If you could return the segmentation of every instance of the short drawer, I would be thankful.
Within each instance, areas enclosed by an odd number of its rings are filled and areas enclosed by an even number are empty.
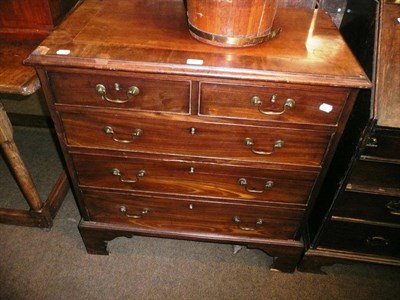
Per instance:
[[[112,73],[99,74],[49,73],[50,81],[55,98],[55,103],[112,108],[118,108],[126,110],[161,111],[188,114],[190,106],[191,85],[191,81],[165,80],[126,76],[113,76]]]
[[[377,226],[366,224],[335,221],[331,221],[323,235],[320,243],[320,247],[324,247],[341,250],[357,252],[357,253],[400,258],[400,228]]]
[[[257,206],[238,205],[226,203],[182,200],[159,197],[153,197],[138,196],[126,194],[83,191],[85,206],[91,221],[129,225],[133,227],[143,227],[156,230],[175,230],[180,233],[188,232],[202,234],[233,236],[255,237],[265,239],[293,239],[299,228],[304,212],[303,210]]]
[[[390,223],[400,225],[400,198],[387,196],[376,194],[371,194],[352,192],[346,191],[342,197],[339,197],[333,212],[334,217],[358,219],[363,221],[370,222]]]
[[[284,163],[319,167],[325,155],[331,136],[330,132],[313,131],[288,129],[268,127],[240,126],[233,125],[195,122],[189,120],[179,120],[175,118],[168,119],[160,117],[148,118],[138,116],[134,117],[125,115],[101,113],[93,114],[85,110],[75,113],[60,113],[66,134],[67,145],[95,148],[99,148],[149,153],[156,153],[215,158],[230,160],[250,161],[260,163]]]
[[[93,155],[72,154],[73,160],[78,178],[79,185],[83,188],[95,188],[133,192],[134,191],[169,194],[170,195],[184,195],[193,197],[234,199],[251,202],[277,202],[306,205],[316,177],[318,173],[270,169],[258,169],[209,164],[192,161],[138,158],[134,157],[129,158]]]
[[[345,102],[348,96],[348,90],[337,88],[317,89],[308,87],[300,88],[294,88],[291,86],[248,86],[211,83],[202,82],[200,90],[200,113],[204,115],[233,118],[244,119],[265,120],[298,123],[307,123],[329,125],[336,124],[341,113]]]

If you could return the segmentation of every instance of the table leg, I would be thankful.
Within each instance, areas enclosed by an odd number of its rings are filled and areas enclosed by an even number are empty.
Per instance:
[[[0,143],[6,158],[13,172],[17,182],[29,205],[31,209],[35,211],[39,211],[43,206],[42,202],[28,170],[13,139],[13,132],[11,124],[4,109],[0,103]]]

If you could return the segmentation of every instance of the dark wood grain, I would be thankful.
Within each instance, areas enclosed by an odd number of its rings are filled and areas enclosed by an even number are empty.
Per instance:
[[[201,92],[200,114],[215,116],[221,116],[231,118],[238,118],[253,119],[265,121],[273,121],[297,123],[301,124],[306,123],[330,125],[336,125],[343,108],[343,105],[348,96],[348,90],[339,88],[329,90],[306,86],[302,86],[295,89],[289,85],[261,85],[257,86],[245,85],[232,85],[208,82],[201,82]],[[260,112],[258,106],[253,104],[251,100],[255,96],[259,97],[262,103],[260,106],[261,111],[265,113],[277,113],[267,115]],[[293,108],[285,108],[285,102],[291,99],[295,102]],[[329,109],[324,111],[322,105],[326,105]]]
[[[3,93],[11,94],[30,95],[37,91],[40,87],[40,83],[36,75],[35,69],[31,66],[23,66],[23,60],[27,58],[32,51],[36,48],[40,41],[29,41],[27,42],[0,42],[0,92]]]
[[[25,42],[27,39],[41,41],[49,34],[68,12],[78,0],[4,0],[1,5],[0,18],[0,40],[15,41],[20,41]]]
[[[398,118],[399,91],[398,78],[399,57],[398,36],[399,24],[398,19],[400,6],[393,0],[388,1],[349,1],[348,5],[350,12],[345,14],[343,31],[354,51],[362,60],[362,64],[374,80],[375,88],[371,94],[361,93],[353,111],[319,196],[308,223],[308,236],[310,240],[310,248],[306,252],[300,268],[308,271],[333,262],[365,262],[400,266],[399,222],[400,170],[399,141],[400,133]],[[366,36],[359,35],[362,30]]]
[[[154,72],[155,65],[159,74],[171,73],[192,75],[207,74],[211,76],[257,79],[298,83],[351,86],[356,87],[369,87],[370,83],[328,16],[323,12],[305,9],[298,9],[283,8],[278,11],[276,25],[283,28],[280,37],[255,47],[228,50],[203,44],[191,38],[187,26],[183,1],[155,1],[141,0],[137,1],[121,0],[117,4],[107,1],[90,0],[84,2],[78,11],[60,26],[60,30],[47,39],[31,56],[26,62],[47,65],[58,64],[61,58],[64,66],[85,66],[89,68]],[[199,59],[203,61],[202,66],[187,64],[187,59]],[[56,55],[59,49],[70,50],[70,55]]]
[[[111,114],[86,110],[61,113],[62,122],[65,129],[67,142],[69,146],[110,149],[138,152],[170,154],[199,157],[217,158],[241,161],[260,164],[265,163],[285,163],[315,167],[319,167],[324,160],[331,135],[329,131],[325,132],[267,127],[246,126],[241,127],[218,123],[206,122],[193,118],[189,119],[185,118],[179,120],[177,116],[157,116],[158,122],[154,122],[154,117],[147,118],[137,114],[133,116],[120,112]],[[254,143],[254,147],[246,146],[244,142],[245,138],[251,138]],[[280,148],[274,148],[274,144],[280,140],[284,141],[284,145]],[[229,150],[229,156],[225,158],[221,156],[221,149]],[[252,149],[258,151],[273,152],[269,155],[255,154]],[[144,133],[138,137],[133,137],[132,133],[139,129]],[[114,134],[107,134],[104,129],[108,126],[113,128]],[[121,143],[114,139],[133,141],[129,143]],[[166,123],[170,127],[167,131],[165,127]],[[195,133],[191,134],[191,128],[194,128]]]
[[[326,233],[321,241],[321,248],[326,248],[351,251],[358,253],[373,254],[379,256],[384,256],[398,259],[400,256],[400,241],[398,232],[398,228],[380,226],[376,226],[369,224],[352,223],[336,221],[331,221],[327,229]]]
[[[191,80],[173,80],[146,78],[131,75],[128,77],[103,75],[99,72],[93,73],[89,73],[85,76],[82,72],[76,73],[49,73],[51,80],[56,102],[64,104],[83,104],[87,106],[116,108],[125,110],[160,111],[172,112],[186,114],[190,113]],[[96,86],[101,83],[106,89],[106,96],[110,101],[105,100],[103,96],[96,91]],[[137,87],[139,90],[138,95],[126,95],[130,87]],[[124,103],[115,103],[115,100],[119,100]],[[117,85],[119,90],[115,90]]]
[[[362,155],[362,159],[369,160],[391,162],[395,163],[400,160],[400,151],[399,153],[400,145],[400,133],[386,128],[382,128],[376,127],[366,142],[366,146],[364,150]]]
[[[329,17],[322,12],[308,9],[279,9],[276,21],[283,31],[278,38],[254,47],[243,49],[226,49],[201,43],[190,36],[184,2],[179,0],[157,1],[112,1],[86,0],[65,22],[34,51],[26,61],[37,68],[50,111],[66,160],[83,220],[79,226],[88,253],[108,254],[107,241],[119,236],[140,235],[239,244],[260,249],[274,257],[274,270],[293,272],[302,253],[303,243],[301,239],[303,225],[352,108],[358,88],[369,88],[369,81]],[[129,98],[127,103],[112,103],[96,91],[96,85],[102,83],[110,99]],[[258,96],[264,101],[260,109],[279,113],[271,116],[262,114],[251,102],[252,96]],[[142,92],[128,97],[125,90],[134,84]],[[279,114],[289,96],[296,104]],[[264,191],[266,180],[274,183]],[[276,93],[276,102],[270,101]]]
[[[202,163],[197,161],[167,160],[146,159],[131,157],[129,159],[105,156],[85,155],[72,155],[76,170],[80,186],[87,188],[100,188],[124,191],[137,191],[155,193],[166,193],[170,195],[183,195],[202,198],[230,199],[250,204],[256,202],[264,203],[270,202],[299,204],[305,206],[314,183],[317,173],[270,169],[246,168]],[[147,175],[138,178],[137,173],[143,169]],[[242,178],[246,179],[248,185],[240,185],[238,181]],[[272,187],[264,189],[265,183],[272,180]],[[120,176],[112,175],[115,168],[121,172]],[[248,192],[246,188],[263,192]],[[134,181],[138,182],[122,182],[121,179]]]
[[[396,128],[400,128],[400,120],[399,116],[400,112],[400,71],[400,52],[399,48],[400,40],[400,23],[399,19],[400,13],[400,5],[389,2],[382,6],[380,23],[379,44],[377,52],[377,59],[383,63],[377,63],[377,77],[375,111],[379,126]]]
[[[400,196],[400,164],[382,163],[371,161],[360,161],[354,168],[352,175],[348,183],[346,189],[354,191],[362,191],[372,193],[376,193],[395,196]]]
[[[97,192],[85,192],[85,203],[92,221],[129,225],[133,227],[149,227],[156,231],[169,230],[197,233],[199,235],[213,234],[239,237],[250,236],[262,239],[293,239],[298,229],[300,220],[304,211],[292,209],[267,207],[263,206],[258,207],[238,205],[228,203],[206,202],[192,200],[188,201],[183,201],[162,197],[143,197],[137,196],[133,197],[125,194],[109,194]],[[126,207],[128,215],[141,216],[140,218],[127,217],[120,209],[122,205]],[[235,215],[240,218],[240,226],[252,229],[253,230],[242,230],[234,220]],[[142,216],[141,213],[144,208],[148,208],[148,213]],[[256,222],[260,219],[264,220],[262,224],[257,227]]]
[[[34,93],[40,88],[40,84],[33,67],[23,65],[23,62],[28,56],[62,19],[78,0],[69,0],[65,1],[57,0],[5,0],[1,2],[0,17],[0,93],[27,95]]]
[[[339,198],[336,205],[334,216],[337,219],[341,218],[342,219],[357,220],[360,222],[382,224],[386,224],[387,226],[400,227],[400,212],[399,208],[400,202],[399,198],[380,194],[376,194],[366,195],[362,193],[346,191],[343,197]],[[392,208],[388,206],[391,202],[393,204]],[[395,203],[397,203],[397,210],[396,208]]]

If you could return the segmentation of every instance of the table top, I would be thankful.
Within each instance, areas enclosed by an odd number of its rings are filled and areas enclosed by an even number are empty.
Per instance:
[[[0,42],[0,93],[10,94],[27,95],[33,94],[35,92],[40,88],[40,83],[35,70],[32,66],[25,66],[23,62],[37,46],[40,42]]]
[[[37,47],[26,61],[26,64],[52,66],[81,67],[97,69],[203,76],[215,76],[235,79],[266,80],[279,82],[364,88],[370,88],[370,81],[348,47],[328,14],[325,11],[299,8],[279,8],[273,26],[282,30],[279,36],[256,46],[241,48],[228,48],[218,47],[199,42],[190,35],[183,0],[85,0],[54,32]]]

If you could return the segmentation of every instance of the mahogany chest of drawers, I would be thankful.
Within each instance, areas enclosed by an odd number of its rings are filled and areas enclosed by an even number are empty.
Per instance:
[[[303,252],[302,228],[348,117],[359,88],[368,88],[370,83],[328,16],[324,12],[304,9],[280,9],[275,24],[283,29],[280,36],[261,45],[242,49],[219,48],[201,43],[191,38],[187,28],[184,5],[180,0],[157,1],[132,0],[108,1],[86,0],[66,21],[33,52],[27,61],[37,69],[64,154],[82,216],[79,228],[88,253],[107,254],[107,242],[119,236],[141,235],[227,243],[261,249],[274,258],[273,269],[293,272]]]

